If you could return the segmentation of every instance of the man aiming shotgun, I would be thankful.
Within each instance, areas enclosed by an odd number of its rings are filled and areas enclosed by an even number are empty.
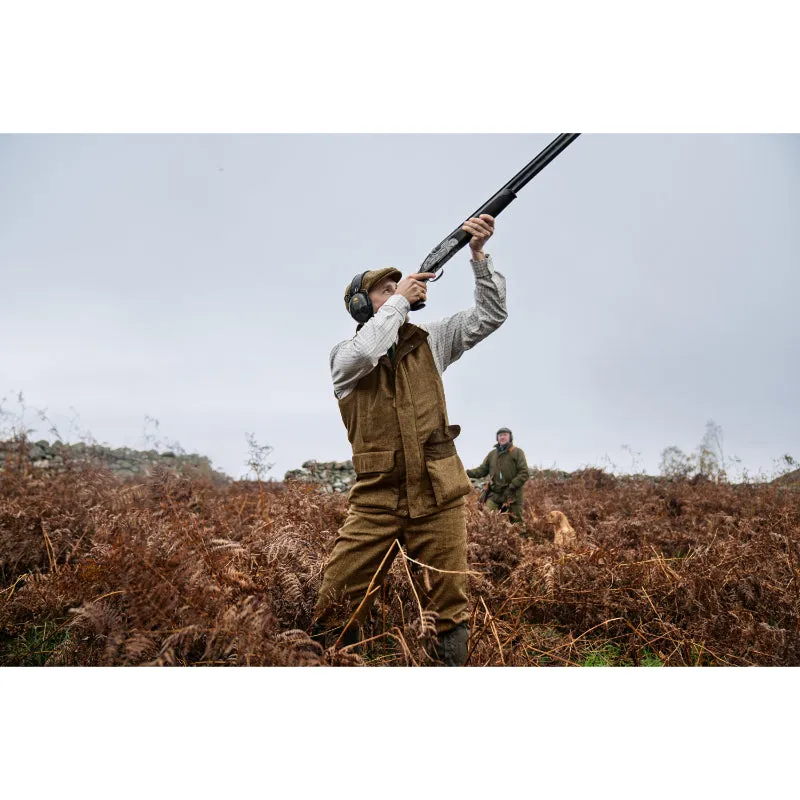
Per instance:
[[[455,666],[465,663],[468,643],[467,548],[464,497],[472,488],[454,444],[460,428],[449,424],[441,374],[465,352],[498,328],[506,318],[505,280],[482,249],[495,230],[492,216],[469,219],[462,228],[470,234],[471,264],[475,279],[475,306],[438,322],[415,325],[405,321],[413,303],[427,300],[427,285],[422,281],[434,273],[416,273],[403,278],[393,267],[357,274],[345,290],[345,303],[359,325],[356,335],[333,348],[330,361],[334,390],[353,451],[352,461],[358,478],[350,491],[348,515],[337,536],[318,597],[316,631],[332,645],[337,639],[349,644],[359,639],[359,627],[372,604],[368,601],[344,632],[341,627],[348,619],[336,619],[335,601],[344,600],[357,609],[371,583],[379,587],[393,560],[396,539],[406,548],[410,557],[432,568],[416,588],[425,607],[438,613],[434,653],[443,663]],[[372,581],[382,563],[381,574]]]
[[[441,375],[447,367],[500,326],[507,318],[505,277],[496,271],[484,247],[495,230],[495,214],[482,208],[429,255],[419,272],[403,278],[399,270],[386,268],[358,273],[345,288],[344,303],[358,325],[354,337],[335,345],[329,357],[334,390],[352,449],[356,480],[348,497],[348,514],[338,533],[324,575],[315,610],[314,635],[329,646],[359,641],[361,625],[400,545],[422,566],[425,579],[416,588],[423,606],[438,616],[432,652],[445,665],[458,666],[466,662],[468,637],[467,542],[464,502],[472,487],[453,443],[461,428],[449,423]],[[468,243],[475,282],[475,306],[437,322],[412,324],[407,321],[409,311],[422,307],[427,299],[427,280],[435,278],[443,263]],[[516,195],[509,183],[485,205],[498,214]],[[338,604],[343,601],[355,611],[343,619]]]

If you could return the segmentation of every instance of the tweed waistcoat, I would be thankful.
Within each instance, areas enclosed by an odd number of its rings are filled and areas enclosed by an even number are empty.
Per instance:
[[[454,440],[461,431],[458,425],[449,425],[443,387],[427,339],[427,332],[409,323],[401,325],[393,360],[384,355],[373,370],[359,381],[354,390],[338,403],[353,453],[352,458],[357,479],[349,494],[349,502],[358,507],[387,511],[397,511],[401,488],[405,483],[409,516],[416,518],[442,510],[469,493],[472,487],[455,447]]]

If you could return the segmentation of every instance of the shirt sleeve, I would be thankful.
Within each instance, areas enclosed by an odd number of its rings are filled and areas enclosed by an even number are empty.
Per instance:
[[[340,400],[353,391],[359,380],[375,368],[379,360],[397,340],[399,329],[402,325],[410,308],[408,300],[401,295],[392,295],[381,307],[373,317],[360,327],[355,336],[336,345],[330,355],[330,366],[335,396]]]
[[[498,328],[507,319],[506,296],[506,281],[502,274],[494,270],[491,256],[487,255],[485,259],[478,261],[470,261],[475,277],[475,306],[438,321],[430,323],[420,323],[419,327],[425,329],[429,335],[429,342],[437,368],[440,374],[452,363]]]

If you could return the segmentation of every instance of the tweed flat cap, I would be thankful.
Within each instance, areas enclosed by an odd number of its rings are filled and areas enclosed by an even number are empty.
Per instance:
[[[368,271],[363,277],[361,289],[368,292],[380,281],[388,277],[397,282],[402,278],[402,273],[395,268],[389,267],[381,269]],[[345,307],[349,303],[352,281],[347,284],[344,296]]]

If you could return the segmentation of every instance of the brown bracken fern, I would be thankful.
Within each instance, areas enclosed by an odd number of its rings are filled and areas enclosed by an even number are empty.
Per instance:
[[[311,637],[314,603],[335,534],[347,511],[344,496],[320,493],[310,485],[245,482],[219,486],[200,476],[179,476],[163,471],[146,478],[123,482],[100,469],[75,471],[49,477],[21,467],[0,472],[0,664],[87,665],[197,665],[370,666],[431,664],[436,615],[422,601],[429,586],[429,567],[409,559],[398,546],[385,582],[374,587],[374,600],[359,644],[325,649]],[[580,665],[596,652],[614,652],[615,663],[682,665],[800,665],[800,493],[789,488],[672,479],[620,478],[594,469],[563,476],[537,476],[526,484],[526,539],[503,515],[478,508],[474,496],[467,499],[470,607],[469,665]],[[576,532],[576,543],[557,548],[551,530],[538,523],[554,508],[565,513]]]

